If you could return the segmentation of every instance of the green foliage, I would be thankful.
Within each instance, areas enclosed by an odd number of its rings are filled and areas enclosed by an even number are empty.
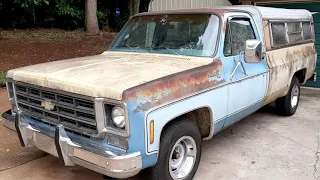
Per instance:
[[[85,11],[85,0],[13,0],[15,1],[0,0],[0,28],[37,28],[35,27],[51,28],[74,29],[84,27]]]
[[[76,1],[68,0],[56,0],[56,5],[55,5],[57,12],[57,14],[59,17],[64,19],[64,21],[69,22],[69,26],[77,26],[82,25],[85,17],[85,11],[83,8],[79,7],[79,4],[82,4]]]
[[[58,11],[57,11],[59,15],[65,15],[70,16],[76,18],[81,18],[81,16],[83,12],[84,11],[82,11],[76,7],[71,4],[70,2],[62,0],[60,0],[56,2],[56,6]]]
[[[108,26],[108,22],[109,14],[110,14],[108,9],[105,8],[101,9],[103,8],[97,10],[97,14],[99,25],[99,27],[104,28],[106,28]]]
[[[13,2],[19,4],[21,8],[30,13],[31,13],[31,14],[33,18],[33,21],[35,24],[36,20],[36,8],[34,7],[44,5],[49,5],[49,1],[47,0],[16,0]]]
[[[15,0],[14,3],[16,3],[21,4],[19,5],[23,8],[27,8],[25,9],[31,8],[35,6],[43,5],[44,4],[49,5],[49,1],[47,0]]]
[[[85,20],[85,0],[0,0],[0,28],[10,29],[15,28],[21,29],[26,28],[59,28],[72,30],[73,29],[83,28]],[[97,14],[100,29],[109,28],[116,30],[120,30],[129,17],[128,1],[122,0],[97,0],[98,5]],[[140,0],[141,8],[140,6],[140,11],[146,11],[150,0]],[[115,8],[120,8],[121,14],[119,18],[115,16]]]
[[[6,79],[5,77],[5,74],[0,73],[0,86],[3,82],[4,84]]]

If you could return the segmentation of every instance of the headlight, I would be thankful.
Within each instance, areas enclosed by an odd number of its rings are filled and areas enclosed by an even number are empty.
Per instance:
[[[114,125],[120,128],[124,128],[125,124],[125,111],[122,107],[116,106],[114,107],[113,108],[111,114],[113,123]]]

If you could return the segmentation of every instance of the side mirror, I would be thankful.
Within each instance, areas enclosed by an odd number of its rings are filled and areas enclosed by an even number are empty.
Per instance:
[[[246,41],[245,56],[245,62],[248,63],[259,63],[262,59],[262,42],[259,40],[248,40]]]

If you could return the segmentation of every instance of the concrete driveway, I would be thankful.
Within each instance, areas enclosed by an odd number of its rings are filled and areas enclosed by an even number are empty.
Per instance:
[[[312,91],[304,89],[299,108],[296,114],[291,117],[282,117],[277,115],[273,106],[268,106],[234,125],[220,133],[212,139],[203,143],[202,159],[199,168],[195,177],[196,180],[237,180],[241,179],[248,180],[284,180],[299,180],[320,179],[319,152],[320,140],[319,136],[320,128],[320,91]],[[24,148],[20,148],[16,137],[12,137],[0,126],[0,180],[14,179],[21,180],[25,179],[40,180],[44,179],[48,180],[61,179],[73,180],[92,179],[100,179],[101,175],[81,167],[65,167],[60,164],[58,159],[49,155],[44,156],[43,153],[34,149],[26,151]],[[6,95],[4,91],[0,89],[0,113],[8,107],[7,101],[4,100]],[[142,179],[139,175],[129,180]],[[16,150],[9,150],[12,146]]]

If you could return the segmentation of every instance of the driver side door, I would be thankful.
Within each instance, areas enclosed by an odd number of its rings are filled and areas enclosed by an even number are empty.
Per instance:
[[[224,65],[225,69],[224,73],[228,83],[228,104],[227,117],[224,124],[224,128],[229,126],[234,123],[259,109],[263,103],[267,88],[268,76],[267,74],[268,68],[265,62],[262,58],[257,62],[246,62],[245,57],[246,40],[261,40],[255,23],[253,19],[249,14],[243,13],[230,13],[226,18],[226,28],[223,47]]]

